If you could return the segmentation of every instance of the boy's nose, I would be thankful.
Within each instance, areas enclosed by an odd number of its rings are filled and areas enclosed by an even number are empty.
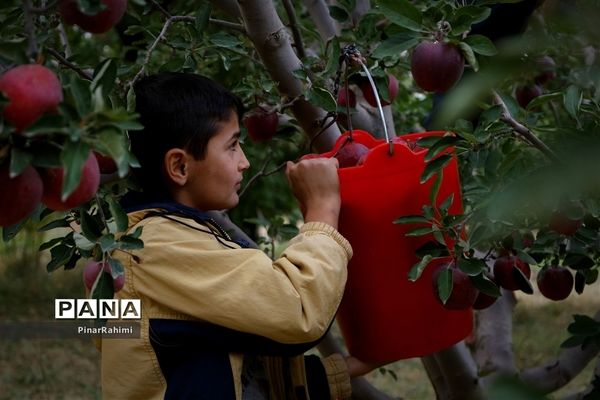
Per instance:
[[[250,164],[242,149],[242,157],[240,161],[239,169],[242,171],[243,171],[247,170],[250,166]]]

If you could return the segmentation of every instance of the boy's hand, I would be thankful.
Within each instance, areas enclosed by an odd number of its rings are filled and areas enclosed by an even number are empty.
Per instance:
[[[294,194],[300,203],[305,222],[324,222],[332,226],[337,229],[339,213],[341,202],[339,188],[339,179],[337,174],[338,162],[336,158],[316,158],[299,161],[298,163],[288,162],[286,168],[286,175]]]

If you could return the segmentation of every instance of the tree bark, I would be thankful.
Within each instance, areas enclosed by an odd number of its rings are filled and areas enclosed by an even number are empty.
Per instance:
[[[321,37],[325,41],[327,41],[339,34],[333,19],[330,15],[328,7],[324,0],[302,0],[312,18]]]
[[[297,99],[290,108],[303,129],[311,139],[322,130],[322,122],[326,115],[325,111],[310,104],[301,96],[305,91],[302,82],[294,76],[293,72],[302,68],[302,64],[296,55],[292,47],[289,34],[277,13],[272,1],[248,0],[238,0],[243,21],[249,36],[272,79],[277,83],[280,93],[289,99]],[[330,150],[340,133],[338,127],[334,124],[324,130],[314,142],[315,149],[320,152]]]
[[[549,393],[559,389],[567,384],[584,369],[589,362],[597,356],[599,352],[599,348],[593,344],[583,349],[580,347],[568,348],[561,351],[557,359],[550,361],[545,365],[527,369],[521,372],[520,377],[527,384],[540,390],[544,393]],[[600,311],[595,314],[595,320],[600,320]]]
[[[429,378],[436,395],[436,399],[439,400],[447,398],[449,396],[448,389],[441,370],[434,356],[426,356],[421,358],[421,361]]]
[[[459,343],[434,355],[442,373],[448,390],[447,400],[484,400],[484,395],[482,390],[482,386],[477,373],[477,367],[469,351],[464,342]]]
[[[486,377],[485,381],[498,374],[513,374],[517,373],[512,346],[512,321],[513,311],[516,304],[516,299],[513,292],[503,290],[502,295],[491,307],[479,311],[475,313],[476,335],[476,340],[474,352],[474,358],[479,369],[479,374]]]

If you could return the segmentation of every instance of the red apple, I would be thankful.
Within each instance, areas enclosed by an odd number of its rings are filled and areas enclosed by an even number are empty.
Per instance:
[[[18,133],[34,122],[46,112],[56,112],[58,104],[63,100],[62,86],[54,72],[44,66],[36,64],[20,65],[9,70],[0,76],[0,89],[10,101],[4,110],[4,117],[15,126]]]
[[[95,151],[93,153],[98,163],[100,172],[102,174],[111,174],[117,171],[117,166],[115,162],[111,157],[103,155]]]
[[[536,64],[541,72],[534,79],[536,84],[542,85],[555,78],[556,76],[556,65],[554,59],[546,55],[541,57],[536,60]]]
[[[83,167],[79,184],[73,192],[63,201],[61,198],[63,183],[63,168],[54,168],[45,170],[42,175],[42,179],[44,184],[44,191],[42,201],[48,208],[59,211],[69,210],[82,204],[90,200],[96,193],[98,189],[100,181],[100,173],[98,163],[93,153],[90,153]]]
[[[458,47],[452,44],[438,41],[434,42],[425,41],[416,46],[411,57],[411,73],[417,85],[424,90],[434,92],[444,92],[451,88],[461,77],[464,69],[464,59]]]
[[[532,289],[528,281],[531,276],[531,270],[528,264],[524,262],[517,257],[512,255],[497,257],[493,267],[494,273],[494,278],[498,285],[505,289],[513,291],[519,289],[527,293],[531,293]]]
[[[13,225],[20,221],[32,213],[42,199],[43,187],[42,181],[37,171],[32,166],[28,166],[22,173],[15,177],[10,178],[9,173],[9,167],[6,163],[0,170],[0,226],[5,227]]]
[[[381,107],[386,106],[393,102],[397,96],[399,87],[397,80],[394,75],[388,74],[388,85],[389,101],[384,100],[380,96]],[[373,90],[370,83],[368,79],[363,79],[360,86],[361,90],[366,101],[373,107],[377,107],[377,104]]]
[[[443,303],[444,308],[451,310],[465,310],[472,307],[476,299],[479,292],[472,283],[468,275],[456,267],[454,263],[442,265],[434,275],[434,285],[438,294],[437,298],[441,300],[437,291],[437,279],[440,272],[446,268],[450,269],[452,276],[452,291],[445,304]]]
[[[362,144],[352,141],[348,142],[339,149],[335,155],[338,160],[340,168],[353,167],[358,165],[360,159],[369,152],[369,148]]]
[[[521,107],[526,108],[529,103],[534,99],[540,96],[543,92],[542,88],[537,85],[527,85],[525,86],[519,86],[516,90],[515,95],[516,93],[516,98],[518,103]]]
[[[61,17],[65,23],[72,25],[77,25],[82,29],[91,33],[103,33],[109,30],[118,23],[126,11],[127,5],[127,0],[102,0],[103,4],[106,8],[94,15],[84,14],[78,7],[77,0],[60,0],[58,9]]]
[[[476,299],[473,305],[473,309],[478,310],[480,310],[488,308],[493,304],[495,303],[498,298],[499,297],[492,296],[487,294],[480,291],[478,294]]]
[[[582,219],[571,219],[564,214],[560,212],[555,212],[552,216],[549,225],[550,229],[563,235],[570,236],[575,234],[582,224]]]
[[[545,268],[540,271],[537,277],[537,284],[540,291],[546,298],[556,301],[562,300],[568,297],[572,290],[574,285],[574,279],[572,274],[567,268],[560,266],[550,266],[552,267]]]
[[[344,87],[341,87],[338,93],[337,102],[340,107],[346,107],[347,104],[350,108],[354,108],[356,105],[356,96],[353,90],[352,89],[348,89],[348,93],[349,103],[347,100],[346,91]]]
[[[84,268],[83,273],[83,277],[84,283],[86,288],[91,291],[94,284],[100,272],[106,273],[110,275],[113,280],[113,287],[115,292],[117,292],[123,288],[125,279],[124,274],[119,275],[116,279],[112,278],[110,265],[105,262],[100,262],[92,261],[87,264]]]
[[[256,108],[244,116],[243,122],[248,132],[249,137],[256,142],[263,142],[271,139],[276,134],[278,126],[279,120],[278,116],[276,112],[268,112],[260,108]]]

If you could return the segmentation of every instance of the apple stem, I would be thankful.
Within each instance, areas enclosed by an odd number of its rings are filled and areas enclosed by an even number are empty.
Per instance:
[[[501,120],[511,126],[515,132],[526,140],[530,144],[539,150],[552,161],[560,163],[560,158],[540,139],[530,130],[525,126],[514,119],[500,95],[495,90],[491,90],[496,104],[500,105],[502,111]]]

